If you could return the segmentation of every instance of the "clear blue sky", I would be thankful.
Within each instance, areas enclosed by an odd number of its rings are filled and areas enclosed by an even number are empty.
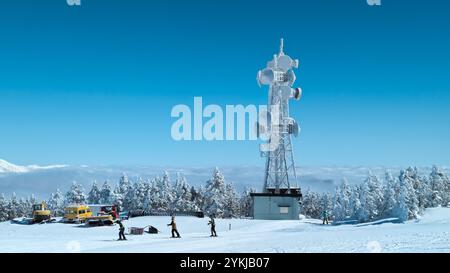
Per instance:
[[[203,96],[204,103],[227,104],[262,104],[266,102],[267,90],[257,87],[255,75],[278,50],[280,36],[285,38],[285,52],[301,61],[297,83],[304,91],[303,101],[291,105],[291,111],[302,127],[301,136],[294,141],[297,163],[301,165],[410,165],[450,164],[450,1],[383,0],[381,8],[368,6],[365,0],[257,1],[226,0],[206,1],[82,0],[82,7],[69,7],[64,0],[4,0],[0,9],[0,157],[18,164],[128,164],[195,166],[226,165],[262,165],[257,142],[175,142],[170,138],[171,109],[174,104],[192,104],[194,96]]]

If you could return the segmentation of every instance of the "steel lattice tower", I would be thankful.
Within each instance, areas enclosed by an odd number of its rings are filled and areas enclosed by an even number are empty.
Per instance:
[[[257,80],[259,85],[269,85],[268,107],[267,120],[266,125],[258,124],[258,136],[263,132],[268,135],[268,142],[260,146],[261,155],[267,157],[266,162],[264,185],[263,192],[284,193],[299,193],[300,191],[297,181],[291,137],[291,135],[297,136],[299,131],[299,127],[296,121],[289,116],[289,100],[294,99],[299,100],[302,93],[300,88],[292,88],[296,78],[293,68],[298,68],[299,62],[284,54],[284,42],[281,38],[280,52],[273,57],[273,60],[269,61],[266,68],[258,72]]]

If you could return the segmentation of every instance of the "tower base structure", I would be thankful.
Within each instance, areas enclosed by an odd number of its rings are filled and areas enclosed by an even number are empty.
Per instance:
[[[269,189],[266,193],[251,193],[253,204],[252,206],[253,216],[254,219],[266,220],[299,220],[300,208],[300,200],[302,196],[299,189],[295,190],[291,189],[290,194],[282,190],[277,191]]]

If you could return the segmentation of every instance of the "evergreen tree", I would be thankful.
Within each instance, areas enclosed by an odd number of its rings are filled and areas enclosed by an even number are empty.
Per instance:
[[[399,183],[399,181],[394,178],[390,172],[386,172],[385,174],[384,193],[384,199],[383,206],[381,212],[381,216],[386,218],[393,217],[393,211],[396,206],[400,190]]]
[[[369,175],[364,183],[366,186],[365,191],[365,207],[367,214],[368,220],[371,221],[376,220],[381,217],[381,212],[383,208],[383,195],[382,186],[377,176],[373,175],[374,174],[369,173]]]
[[[239,208],[240,208],[238,195],[235,188],[233,184],[229,183],[227,183],[225,189],[225,194],[226,192],[225,201],[224,213],[223,217],[226,218],[235,218],[239,217]]]
[[[87,199],[89,204],[99,204],[100,202],[101,197],[101,193],[96,181],[94,181],[92,185],[91,189],[88,195],[88,199]]]
[[[327,192],[328,193],[323,193],[320,199],[320,204],[321,204],[320,208],[320,212],[319,217],[320,219],[322,217],[322,213],[323,211],[327,211],[329,214],[330,215],[333,209],[333,199],[332,194]]]
[[[157,184],[157,190],[155,198],[156,207],[158,211],[170,211],[174,199],[173,195],[172,182],[171,184],[169,173],[165,170],[163,177],[160,179],[157,178],[156,182]]]
[[[192,187],[191,188],[192,202],[193,200],[194,205],[199,209],[204,210],[205,202],[205,190],[203,186],[201,184],[198,188]]]
[[[213,173],[212,179],[208,180],[206,185],[205,194],[204,206],[204,210],[207,215],[213,215],[216,217],[221,218],[224,216],[226,203],[225,200],[226,193],[225,186],[225,181],[224,177],[218,168],[216,167]]]
[[[102,186],[100,193],[99,203],[104,204],[108,204],[110,203],[112,198],[111,199],[112,191],[111,187],[108,182],[109,181],[105,181]]]
[[[133,197],[131,205],[132,209],[144,209],[144,205],[145,203],[147,193],[147,189],[144,182],[141,178],[138,178],[133,187]]]
[[[321,207],[320,196],[315,192],[312,191],[308,188],[305,193],[302,199],[301,206],[301,213],[308,217],[315,219],[317,219],[321,218],[321,212],[322,214]]]
[[[50,209],[55,217],[59,217],[64,215],[64,197],[60,190],[58,188],[55,193],[51,193],[51,195],[47,203],[48,208]]]
[[[359,220],[359,214],[360,214],[362,209],[362,205],[359,196],[360,189],[359,191],[359,186],[355,186],[351,188],[350,206],[351,210],[351,219],[355,220]]]
[[[9,216],[8,203],[5,198],[4,194],[0,194],[0,222],[6,221],[10,219]]]
[[[367,210],[367,184],[365,183],[360,184],[362,185],[357,186],[355,190],[357,193],[357,197],[356,201],[360,202],[358,203],[360,204],[355,204],[355,219],[359,221],[360,222],[367,222],[369,218],[369,214]]]
[[[172,210],[177,211],[197,211],[198,209],[193,200],[191,189],[185,177],[179,173],[178,172],[174,189],[175,192],[174,195],[174,200],[172,206]]]
[[[343,194],[341,190],[341,187],[336,187],[335,192],[333,208],[333,212],[332,214],[333,216],[335,221],[340,221],[345,220],[346,215],[345,210],[343,203]]]
[[[86,200],[86,195],[85,197],[84,189],[82,185],[77,183],[74,181],[69,191],[66,193],[65,198],[65,203],[66,205],[75,204],[84,204]]]
[[[432,169],[429,180],[431,194],[430,195],[430,206],[432,207],[443,206],[447,206],[450,201],[450,183],[448,177],[440,170],[435,166],[433,166]]]
[[[425,177],[420,177],[418,176],[417,178],[419,182],[418,187],[416,190],[417,197],[418,201],[419,212],[421,213],[427,208],[431,206],[431,200],[432,198],[430,185],[428,179]]]
[[[406,190],[404,198],[406,206],[408,209],[408,219],[413,219],[418,217],[419,211],[419,203],[416,190],[418,188],[418,184],[417,175],[417,170],[410,167],[407,169],[401,171],[399,178],[401,187]]]
[[[111,194],[111,198],[110,199],[111,203],[117,206],[119,210],[120,211],[124,211],[123,202],[123,198],[124,198],[121,192],[119,187],[117,186]]]
[[[133,190],[131,182],[130,182],[128,177],[124,172],[121,177],[119,181],[118,189],[115,191],[114,198],[116,202],[120,202],[121,204],[122,209],[127,210],[129,210],[131,206],[132,200],[133,193],[132,192]]]
[[[9,213],[9,219],[14,219],[19,217],[23,217],[26,215],[22,215],[20,206],[20,202],[17,198],[16,194],[14,193],[13,193],[9,201],[7,206],[7,210]]]
[[[411,190],[411,185],[404,179],[400,179],[399,182],[400,184],[398,196],[398,200],[393,210],[393,216],[398,218],[399,220],[404,221],[408,220],[411,216],[411,214],[410,209],[408,205],[410,192]]]
[[[240,201],[240,216],[245,217],[251,217],[253,212],[252,213],[252,208],[253,202],[252,198],[250,194],[254,192],[255,192],[255,190],[251,188],[245,188],[241,196]]]

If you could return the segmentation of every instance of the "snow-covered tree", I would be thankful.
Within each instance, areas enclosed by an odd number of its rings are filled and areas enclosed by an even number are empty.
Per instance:
[[[374,175],[370,173],[364,183],[366,188],[365,189],[366,193],[365,194],[365,208],[367,215],[369,221],[375,220],[381,217],[381,212],[383,208],[383,195],[382,186],[377,176]]]
[[[362,206],[359,196],[359,186],[355,186],[351,188],[350,206],[351,210],[350,218],[354,220],[358,220],[359,217],[358,217],[361,210]]]
[[[159,181],[159,177],[152,179],[150,182],[146,183],[146,194],[144,205],[144,209],[147,211],[151,212],[155,212],[159,211],[158,196],[159,192],[158,187]]]
[[[255,192],[255,190],[251,188],[245,188],[240,198],[240,216],[245,217],[251,217],[253,212],[252,211],[253,199],[252,201],[251,193]]]
[[[333,209],[333,197],[331,193],[327,192],[328,193],[323,193],[320,198],[320,209],[319,218],[322,217],[322,213],[323,211],[327,211],[330,215]]]
[[[133,191],[132,184],[127,176],[124,172],[121,177],[119,181],[119,184],[117,190],[115,190],[114,199],[118,202],[120,201],[122,209],[127,210],[129,210],[131,206],[132,200],[129,198],[132,198],[132,189]]]
[[[356,196],[354,196],[356,202],[360,202],[359,203],[355,203],[354,214],[354,218],[360,222],[364,222],[368,221],[369,217],[369,213],[367,209],[367,184],[365,183],[361,183],[363,184],[359,185],[355,188],[355,192]]]
[[[131,205],[131,209],[144,209],[144,205],[146,200],[147,192],[147,188],[144,182],[141,178],[138,178],[136,182],[134,183],[133,188],[133,195]]]
[[[417,197],[417,193],[416,190],[418,187],[419,180],[417,178],[417,170],[410,167],[405,170],[401,171],[399,178],[402,189],[406,191],[404,196],[406,205],[408,209],[408,219],[413,219],[418,217],[419,211],[419,201]]]
[[[4,194],[0,194],[0,222],[9,220],[9,213],[7,200],[5,198]]]
[[[344,220],[349,217],[350,217],[352,213],[352,209],[350,205],[350,201],[352,193],[351,194],[351,189],[348,183],[347,179],[344,178],[341,183],[336,189],[335,193],[335,197],[333,211],[333,215],[335,220]]]
[[[177,173],[177,176],[174,189],[174,200],[172,206],[171,206],[173,211],[196,211],[199,209],[198,208],[193,201],[193,199],[191,189],[185,177],[179,173]]]
[[[119,187],[117,186],[111,194],[110,201],[110,202],[118,207],[119,211],[123,211],[124,209],[123,204],[123,200],[124,198],[121,192],[120,191]]]
[[[21,211],[22,211],[20,202],[17,197],[16,194],[17,193],[13,193],[9,201],[7,206],[7,210],[9,213],[9,219],[12,219],[20,217],[24,217],[26,215],[22,215]]]
[[[416,190],[415,191],[417,196],[418,202],[419,212],[421,213],[427,208],[431,206],[431,200],[432,198],[430,185],[428,179],[425,177],[419,177],[418,175],[417,179],[419,182]]]
[[[385,218],[393,217],[393,211],[396,206],[398,199],[400,188],[399,181],[394,178],[390,172],[386,172],[385,175],[384,186],[383,190],[384,194],[384,200],[382,208],[380,215]]]
[[[100,202],[101,197],[100,190],[98,186],[96,181],[94,181],[92,185],[91,190],[89,191],[87,200],[89,204],[99,204]]]
[[[301,206],[301,213],[307,217],[309,217],[315,219],[319,219],[321,216],[322,211],[321,210],[321,202],[320,197],[318,193],[312,191],[308,188],[305,192],[302,199]]]
[[[53,215],[57,217],[65,215],[64,214],[64,197],[62,193],[58,188],[56,191],[57,192],[51,193],[49,200],[47,201],[47,205],[50,210],[52,211]]]
[[[104,204],[109,204],[111,201],[112,189],[108,182],[109,181],[105,181],[102,186],[101,190],[100,191],[100,196],[99,203]]]
[[[226,198],[225,181],[224,177],[218,168],[216,167],[213,173],[212,179],[208,180],[206,184],[204,206],[204,212],[208,215],[213,215],[216,217],[220,218],[224,216],[226,201],[225,203]]]
[[[223,218],[235,218],[239,217],[239,207],[240,209],[239,202],[239,198],[235,188],[233,184],[229,183],[225,185],[225,202]]]
[[[192,201],[194,204],[198,209],[202,209],[204,208],[205,200],[205,190],[203,186],[201,185],[197,188],[196,189],[193,185],[191,188],[191,191]]]
[[[166,170],[162,178],[157,178],[156,181],[155,204],[155,209],[159,211],[170,211],[171,207],[171,203],[172,204],[174,199],[172,185],[169,174]]]
[[[429,180],[430,192],[431,190],[430,199],[430,206],[435,207],[440,206],[447,206],[450,201],[450,183],[449,179],[446,174],[445,174],[437,167],[433,165]]]
[[[77,183],[74,181],[69,191],[66,193],[65,198],[65,203],[66,205],[75,204],[81,204],[85,203],[86,199],[85,192],[84,194],[84,189],[82,185]]]
[[[410,190],[411,186],[405,179],[400,179],[399,182],[400,184],[398,196],[398,199],[395,206],[393,210],[392,216],[397,217],[399,220],[404,221],[408,220],[411,216],[411,214],[410,209],[408,205],[410,196],[411,188]]]

